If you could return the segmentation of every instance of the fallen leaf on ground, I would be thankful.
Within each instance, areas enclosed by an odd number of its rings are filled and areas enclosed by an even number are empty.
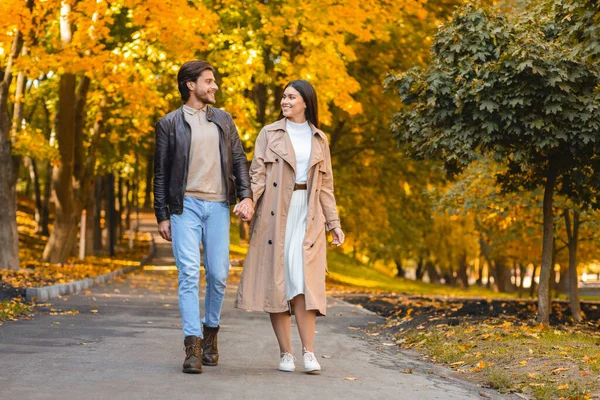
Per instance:
[[[557,368],[553,370],[552,369],[552,374],[557,374],[561,372],[567,371],[570,369],[568,368]]]

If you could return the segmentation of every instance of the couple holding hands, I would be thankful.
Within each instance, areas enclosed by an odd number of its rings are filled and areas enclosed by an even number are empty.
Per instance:
[[[279,370],[290,372],[296,370],[291,345],[291,315],[294,314],[302,343],[304,368],[307,373],[318,373],[321,368],[314,354],[315,317],[326,315],[325,273],[327,268],[326,251],[326,230],[332,233],[332,243],[339,246],[344,242],[334,196],[332,168],[327,136],[319,129],[317,96],[313,87],[308,81],[296,80],[287,84],[281,99],[281,111],[277,121],[262,128],[256,141],[250,168],[231,114],[213,107],[217,87],[213,67],[205,61],[195,60],[183,64],[178,73],[178,87],[184,104],[157,123],[154,174],[154,204],[160,236],[171,242],[179,276],[178,296],[184,336],[185,359],[183,373],[201,373],[202,365],[217,366],[219,358],[217,339],[229,265],[230,205],[237,203],[232,211],[245,221],[251,221],[249,246],[235,304],[240,309],[268,312],[280,349]],[[204,316],[200,321],[199,290],[200,268],[200,242],[203,248],[206,280]]]

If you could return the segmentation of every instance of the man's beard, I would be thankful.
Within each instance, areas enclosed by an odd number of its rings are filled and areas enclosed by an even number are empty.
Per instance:
[[[213,94],[212,98],[208,93],[206,93],[197,97],[201,100],[204,104],[214,104],[217,102]]]

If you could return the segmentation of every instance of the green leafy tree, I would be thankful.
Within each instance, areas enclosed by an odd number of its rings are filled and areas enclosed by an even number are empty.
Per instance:
[[[600,170],[598,154],[600,139],[597,134],[600,127],[600,105],[594,89],[600,81],[600,72],[572,53],[569,47],[547,38],[542,29],[541,16],[533,14],[521,19],[502,15],[492,10],[466,5],[456,12],[452,21],[442,26],[436,36],[432,51],[432,61],[429,67],[388,77],[386,86],[397,90],[402,100],[408,107],[397,114],[391,129],[400,143],[409,143],[412,156],[442,159],[449,174],[455,174],[485,153],[507,168],[495,177],[504,190],[515,191],[543,186],[544,190],[542,264],[538,297],[538,321],[548,324],[550,308],[549,280],[552,269],[552,252],[554,233],[553,199],[555,191],[586,197],[587,201],[593,202],[599,182],[595,172]]]

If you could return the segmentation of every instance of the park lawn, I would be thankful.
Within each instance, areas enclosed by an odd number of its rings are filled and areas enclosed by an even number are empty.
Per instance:
[[[351,257],[335,251],[328,251],[328,272],[327,277],[328,289],[334,291],[354,291],[389,292],[401,294],[436,296],[445,296],[495,298],[514,298],[516,294],[498,293],[477,286],[473,286],[465,290],[451,286],[434,284],[391,276],[380,271],[362,264]]]
[[[424,330],[412,329],[394,335],[396,342],[405,348],[413,349],[425,355],[427,360],[448,366],[468,379],[503,392],[516,392],[523,393],[537,399],[588,399],[600,395],[600,332],[583,326],[571,327],[549,328],[537,325],[519,325],[503,318],[494,318],[478,324],[464,323],[457,326],[439,325]]]
[[[578,399],[597,398],[600,394],[600,305],[593,303],[582,303],[583,323],[575,323],[571,317],[568,303],[556,301],[552,302],[551,327],[545,327],[536,323],[537,303],[531,299],[477,299],[461,297],[442,297],[401,295],[388,293],[374,294],[356,293],[344,296],[345,300],[375,312],[387,319],[385,323],[367,329],[367,335],[384,337],[390,347],[396,345],[405,350],[414,350],[426,360],[452,368],[465,379],[506,392],[520,392],[537,399]]]

